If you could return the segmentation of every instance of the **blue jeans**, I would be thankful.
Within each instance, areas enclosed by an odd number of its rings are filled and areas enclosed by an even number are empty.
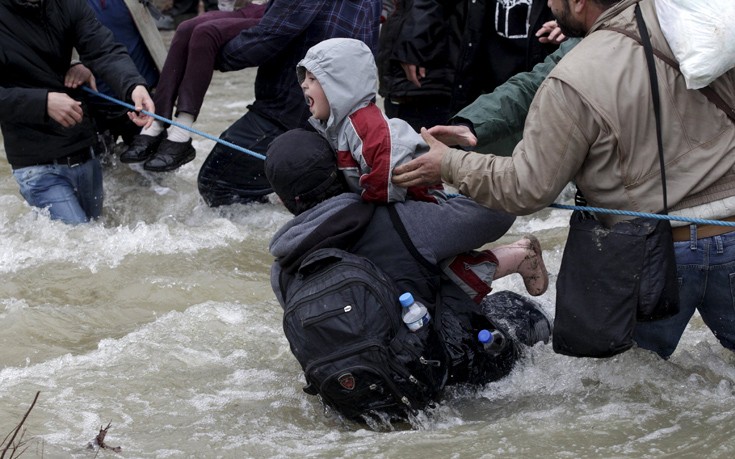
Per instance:
[[[696,235],[689,241],[674,243],[680,289],[680,310],[678,314],[668,319],[650,322],[637,323],[634,338],[639,347],[654,351],[664,358],[668,358],[675,350],[686,326],[697,309],[704,322],[723,346],[731,350],[735,350],[735,231],[724,234],[697,240]]]
[[[67,165],[42,165],[25,167],[13,170],[13,175],[19,185],[21,194],[30,205],[39,208],[49,208],[50,219],[59,220],[69,224],[76,224],[85,223],[100,216],[103,202],[102,170],[99,159],[93,158],[84,163],[71,167]]]

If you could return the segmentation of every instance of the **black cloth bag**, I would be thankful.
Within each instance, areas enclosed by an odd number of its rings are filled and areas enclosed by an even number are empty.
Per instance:
[[[556,353],[579,357],[610,357],[633,347],[633,333],[636,322],[661,319],[676,314],[678,310],[678,279],[670,223],[666,221],[642,218],[620,222],[608,229],[586,212],[574,211],[570,221],[570,229],[557,281],[556,311],[553,335],[553,348]]]
[[[679,310],[678,281],[671,226],[667,220],[639,218],[617,223],[608,229],[588,213],[574,211],[571,218],[569,233],[557,282],[556,312],[553,336],[553,347],[556,353],[580,357],[608,357],[623,352],[634,345],[633,336],[636,321],[655,320],[675,315]],[[659,91],[654,60],[654,52],[640,7],[636,4],[635,12],[640,38],[627,31],[615,30],[637,40],[644,48],[650,78],[663,194],[663,215],[668,213],[667,193],[660,112]],[[585,205],[584,199],[578,190],[577,205]]]

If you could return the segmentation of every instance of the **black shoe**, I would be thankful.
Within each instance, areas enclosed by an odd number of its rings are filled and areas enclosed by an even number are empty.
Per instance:
[[[482,311],[498,328],[514,337],[523,345],[532,346],[539,342],[548,343],[552,333],[552,322],[547,316],[540,304],[531,299],[511,291],[501,291],[492,293],[484,298],[481,304]]]
[[[171,171],[191,161],[195,158],[195,150],[190,139],[186,142],[174,142],[167,139],[164,139],[153,156],[146,161],[143,166],[145,170],[157,172]]]
[[[159,146],[166,135],[165,129],[162,133],[155,137],[141,134],[134,136],[132,141],[129,146],[120,156],[120,161],[124,163],[133,163],[145,161],[147,159],[154,153]]]

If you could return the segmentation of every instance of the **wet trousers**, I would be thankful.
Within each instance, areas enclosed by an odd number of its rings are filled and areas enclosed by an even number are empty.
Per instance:
[[[25,167],[13,170],[13,175],[19,186],[21,194],[31,206],[49,210],[50,219],[60,220],[68,224],[81,224],[97,218],[101,215],[103,199],[102,169],[98,158],[93,158],[81,164],[72,166],[60,164],[41,165]]]
[[[217,143],[202,165],[198,177],[198,187],[200,194],[209,206],[214,207],[239,203],[262,202],[268,194],[272,193],[272,189],[265,175],[263,160]],[[220,135],[220,138],[254,152],[265,155],[269,144],[278,136],[287,131],[284,127],[260,115],[250,109],[246,114],[234,123]]]
[[[176,106],[176,113],[183,112],[198,116],[207,90],[212,78],[216,57],[225,43],[236,36],[243,30],[257,25],[265,9],[265,5],[250,4],[239,10],[230,12],[220,11],[211,11],[181,23],[175,33],[153,98],[157,114],[170,119],[174,113],[174,106]]]
[[[735,232],[699,239],[694,230],[690,241],[674,242],[679,282],[680,312],[674,316],[666,319],[650,322],[641,322],[636,325],[634,339],[639,347],[654,351],[664,358],[668,358],[675,350],[682,335],[694,312],[698,310],[704,322],[723,346],[735,352]]]

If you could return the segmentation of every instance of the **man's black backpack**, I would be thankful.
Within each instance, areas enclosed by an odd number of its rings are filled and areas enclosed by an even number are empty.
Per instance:
[[[285,308],[283,326],[292,351],[304,370],[307,385],[304,389],[308,394],[320,395],[324,403],[351,420],[362,421],[373,412],[386,414],[391,417],[405,419],[407,414],[425,408],[440,395],[446,381],[448,372],[438,335],[431,322],[415,333],[409,331],[402,321],[398,290],[393,281],[379,268],[366,258],[336,248],[324,248],[315,251],[304,259],[294,277],[282,272],[280,282]]]

